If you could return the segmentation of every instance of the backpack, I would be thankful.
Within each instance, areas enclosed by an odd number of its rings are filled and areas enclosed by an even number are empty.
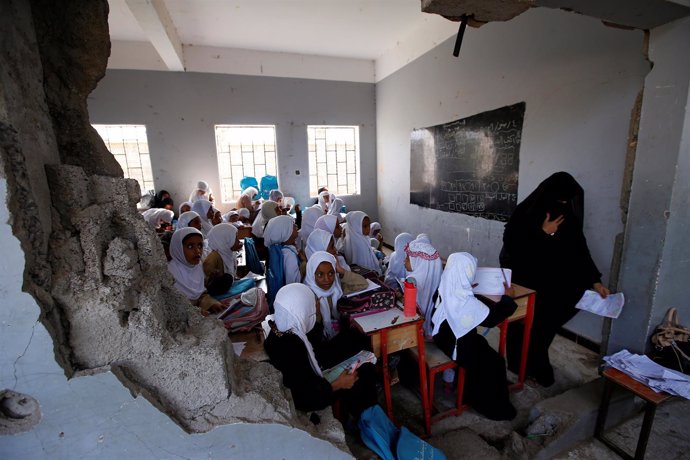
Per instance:
[[[273,244],[268,248],[269,252],[268,257],[267,283],[268,293],[268,303],[271,313],[274,313],[273,303],[277,293],[285,284],[285,277],[283,259],[282,248],[282,244]]]
[[[258,188],[260,197],[266,200],[269,198],[270,191],[278,188],[278,180],[276,176],[266,175],[261,178],[260,183],[260,188]]]
[[[264,275],[265,272],[264,267],[261,262],[256,248],[254,240],[250,237],[246,237],[244,240],[244,247],[247,267],[248,267],[250,271],[258,275]]]
[[[217,300],[221,301],[230,297],[234,297],[252,288],[256,287],[256,281],[251,278],[244,278],[235,280],[230,289],[223,293],[219,295],[211,295]]]
[[[445,455],[438,449],[427,443],[404,427],[399,429],[393,424],[379,405],[374,405],[362,412],[358,424],[362,441],[383,460],[445,460]]]
[[[220,302],[228,308],[217,317],[222,320],[226,329],[232,332],[249,331],[262,323],[268,314],[268,304],[264,292],[259,288],[255,287],[244,292],[244,293],[226,299]]]
[[[247,188],[252,187],[256,188],[258,190],[259,188],[258,183],[256,178],[251,176],[244,176],[240,181],[240,187],[242,192],[247,189]]]

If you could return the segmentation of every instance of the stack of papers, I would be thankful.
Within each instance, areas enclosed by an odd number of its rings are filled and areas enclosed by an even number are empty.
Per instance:
[[[624,349],[613,355],[604,357],[605,362],[636,380],[642,382],[656,392],[666,392],[672,395],[680,396],[690,400],[690,376],[684,374],[662,366],[654,362],[646,356],[642,355],[633,354]]]
[[[478,266],[473,283],[477,285],[472,289],[475,294],[492,296],[503,296],[505,292],[504,282],[510,288],[511,282],[512,270],[505,268],[479,267]]]

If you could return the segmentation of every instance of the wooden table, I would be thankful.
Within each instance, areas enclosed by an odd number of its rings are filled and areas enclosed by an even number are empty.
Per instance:
[[[534,318],[534,308],[536,297],[536,291],[513,283],[512,286],[515,290],[514,300],[518,306],[515,312],[498,326],[500,331],[499,346],[499,354],[505,358],[506,354],[507,331],[509,322],[524,320],[524,330],[521,353],[518,377],[518,382],[508,387],[512,390],[519,390],[523,388],[526,375],[526,370],[531,330]],[[490,307],[501,300],[501,296],[487,296],[477,295],[476,297],[482,301]]]
[[[417,315],[410,317],[405,317],[402,310],[397,308],[392,308],[385,311],[364,316],[353,318],[353,323],[371,338],[373,353],[382,360],[382,364],[387,414],[391,420],[395,421],[392,412],[392,406],[390,386],[390,373],[388,367],[388,355],[405,349],[416,347],[419,355],[420,388],[423,412],[425,421],[431,417],[431,408],[427,396],[428,395],[423,330],[424,317]]]

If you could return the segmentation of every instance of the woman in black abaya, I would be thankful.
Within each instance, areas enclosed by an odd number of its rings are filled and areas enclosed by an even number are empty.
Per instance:
[[[546,179],[524,200],[518,205],[505,227],[500,258],[501,266],[512,269],[512,281],[537,291],[533,326],[531,332],[527,370],[527,374],[545,387],[554,383],[554,374],[549,358],[548,349],[558,330],[578,312],[575,305],[587,289],[593,289],[604,298],[610,293],[601,282],[601,274],[590,256],[583,230],[583,189],[571,175],[565,172],[558,172]],[[518,369],[524,325],[513,321],[508,328],[508,368],[514,371]]]

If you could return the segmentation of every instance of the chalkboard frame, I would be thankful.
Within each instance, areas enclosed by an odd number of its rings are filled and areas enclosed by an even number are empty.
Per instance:
[[[411,134],[410,175],[410,203],[446,212],[460,213],[480,218],[506,222],[517,205],[519,157],[526,102],[516,104],[499,108],[431,127],[414,129]]]

